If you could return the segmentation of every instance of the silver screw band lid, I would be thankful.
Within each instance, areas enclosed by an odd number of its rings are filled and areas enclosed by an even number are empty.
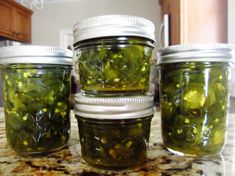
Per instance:
[[[72,65],[73,63],[72,57],[73,55],[72,51],[70,50],[65,49],[57,47],[40,46],[30,45],[21,45],[17,46],[10,46],[0,47],[0,64],[4,65],[11,64],[51,64],[68,65]]]
[[[233,45],[229,44],[218,43],[215,43],[211,44],[193,44],[173,45],[159,50],[158,55],[158,64],[167,63],[189,62],[234,62],[234,51],[235,47]]]
[[[154,114],[154,106],[153,95],[139,96],[117,97],[90,97],[84,96],[81,94],[77,94],[75,98],[75,114],[82,117],[86,118],[103,119],[113,119],[111,120],[120,119],[129,119],[145,117]]]
[[[74,39],[74,43],[76,43],[85,40],[95,38],[105,37],[116,36],[132,36],[143,37],[155,41],[155,35],[154,33],[155,29],[154,24],[150,21],[144,18],[135,16],[125,15],[104,15],[106,16],[101,16],[93,17],[80,21],[74,25],[73,29]]]

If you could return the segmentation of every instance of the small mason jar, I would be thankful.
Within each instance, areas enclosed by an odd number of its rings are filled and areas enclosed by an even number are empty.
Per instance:
[[[146,19],[139,17],[123,15],[108,15],[106,16],[100,16],[91,18],[81,21],[74,25],[75,64],[80,79],[81,93],[88,95],[102,96],[123,95],[143,94],[147,92],[149,87],[150,63],[155,40],[154,31],[155,29],[153,23]]]
[[[7,140],[10,147],[19,154],[23,155],[38,154],[54,151],[60,149],[65,146],[69,138],[70,132],[70,104],[69,100],[70,92],[70,75],[72,64],[72,52],[68,50],[52,47],[27,45],[18,46],[0,47],[0,62],[2,71],[3,87],[3,94],[5,113],[5,123]]]
[[[180,45],[172,46],[159,50],[159,56],[158,65],[160,69],[160,96],[161,108],[162,130],[162,135],[164,144],[169,151],[181,155],[208,156],[218,154],[222,149],[224,145],[226,134],[227,119],[229,104],[229,86],[230,72],[233,61],[233,46],[228,44],[189,44],[185,45]]]
[[[94,97],[89,97],[79,94],[75,99],[75,113],[78,123],[82,157],[84,161],[91,165],[106,169],[121,169],[136,166],[143,163],[146,159],[146,154],[149,140],[151,119],[152,119],[154,113],[153,102],[153,96],[143,96],[121,97],[100,98]]]

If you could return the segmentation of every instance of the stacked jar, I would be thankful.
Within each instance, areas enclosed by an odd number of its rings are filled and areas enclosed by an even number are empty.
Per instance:
[[[3,87],[3,95],[5,114],[5,119],[6,135],[9,146],[16,152],[21,155],[29,155],[42,154],[61,149],[65,146],[69,138],[70,132],[70,104],[69,100],[70,94],[70,74],[72,67],[72,51],[55,47],[23,45],[21,46],[9,46],[0,48],[0,61],[2,73]]]
[[[148,93],[150,69],[150,62],[155,40],[153,23],[146,19],[139,17],[124,15],[108,15],[89,18],[79,22],[74,27],[75,67],[79,77],[81,93],[76,95],[75,100],[75,115],[78,121],[79,133],[80,137],[82,157],[89,164],[108,169],[118,169],[130,167],[143,163],[146,158],[146,154],[150,132],[150,124],[154,113],[153,102],[153,96]]]

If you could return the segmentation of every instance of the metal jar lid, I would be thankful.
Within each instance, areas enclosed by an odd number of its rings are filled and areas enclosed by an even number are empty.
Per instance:
[[[153,96],[151,95],[142,96],[114,97],[90,97],[84,96],[81,94],[77,94],[75,98],[75,114],[82,117],[86,118],[99,119],[113,119],[111,120],[120,119],[131,119],[144,117],[149,116],[154,114],[154,106]]]
[[[67,65],[71,65],[73,64],[72,57],[73,55],[72,51],[65,49],[57,47],[40,46],[30,45],[21,45],[19,46],[8,46],[0,47],[0,64],[4,65],[11,64],[52,64]]]
[[[155,29],[154,24],[150,21],[144,18],[135,16],[123,15],[104,15],[106,16],[101,16],[93,17],[80,21],[74,25],[73,29],[74,39],[74,44],[81,41],[89,39],[102,37],[117,36],[134,36],[147,38],[152,40],[155,41],[155,35],[154,33]]]
[[[234,58],[234,46],[230,44],[216,43],[212,44],[191,44],[175,45],[164,48],[159,50],[158,55],[158,64],[185,62],[233,62]]]

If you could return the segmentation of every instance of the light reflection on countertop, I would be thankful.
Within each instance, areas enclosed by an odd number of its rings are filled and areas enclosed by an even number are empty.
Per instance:
[[[150,141],[150,145],[148,151],[148,161],[140,167],[119,171],[108,171],[95,168],[90,166],[83,162],[81,158],[77,124],[76,120],[72,115],[71,124],[72,127],[71,132],[71,136],[67,147],[57,152],[49,154],[43,157],[22,157],[15,154],[9,147],[6,142],[5,133],[3,108],[0,108],[0,176],[20,175],[27,176],[36,176],[40,175],[47,176],[73,175],[84,176],[120,176],[124,175],[137,176],[152,176],[185,175],[194,176],[198,175],[213,176],[219,176],[223,175],[227,176],[231,176],[235,175],[235,145],[234,138],[235,132],[234,128],[235,120],[235,110],[231,109],[229,116],[228,131],[228,137],[222,154],[215,157],[205,158],[181,157],[170,153],[165,149],[162,143],[160,125],[160,114],[157,110],[152,122]],[[235,107],[235,100],[231,100],[231,107]]]

